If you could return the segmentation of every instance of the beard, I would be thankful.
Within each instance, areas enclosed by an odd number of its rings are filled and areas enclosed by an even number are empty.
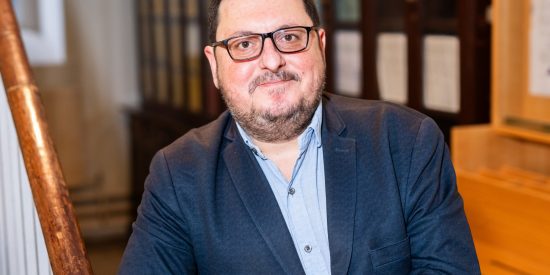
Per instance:
[[[253,106],[248,110],[238,107],[238,103],[231,96],[231,91],[226,90],[220,81],[220,88],[222,96],[229,110],[234,118],[246,132],[249,135],[255,139],[264,142],[275,143],[288,141],[299,136],[306,128],[309,124],[321,100],[322,93],[325,86],[325,76],[323,73],[321,78],[315,80],[313,94],[308,97],[304,96],[294,103],[287,106],[278,106],[265,110],[259,110]],[[268,72],[252,81],[249,88],[249,96],[256,92],[256,87],[263,82],[275,79],[301,81],[300,77],[296,74],[283,71],[276,73],[272,73]],[[265,92],[272,94],[293,92],[283,88],[275,88]]]

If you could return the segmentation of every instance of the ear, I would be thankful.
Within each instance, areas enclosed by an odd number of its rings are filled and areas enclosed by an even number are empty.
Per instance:
[[[219,87],[217,75],[217,61],[215,55],[215,48],[211,46],[205,46],[204,50],[204,54],[205,54],[209,62],[212,75],[213,82],[217,89],[219,89]]]
[[[326,41],[326,31],[322,28],[321,28],[316,32],[318,32],[319,42],[320,49],[323,55],[323,57],[325,57]]]

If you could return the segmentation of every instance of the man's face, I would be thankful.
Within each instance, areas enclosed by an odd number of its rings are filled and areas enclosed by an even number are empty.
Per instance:
[[[305,50],[297,53],[287,54],[278,52],[270,38],[265,40],[262,53],[258,58],[248,61],[233,61],[224,47],[213,48],[207,45],[204,51],[209,61],[216,87],[220,89],[228,107],[235,118],[252,138],[267,142],[282,142],[293,138],[300,134],[307,126],[320,100],[325,78],[325,32],[321,28],[317,33],[312,30],[309,35],[309,44]],[[288,26],[313,26],[312,22],[305,10],[302,0],[272,0],[268,1],[248,0],[223,0],[219,8],[216,39],[220,40],[248,33],[267,33]]]

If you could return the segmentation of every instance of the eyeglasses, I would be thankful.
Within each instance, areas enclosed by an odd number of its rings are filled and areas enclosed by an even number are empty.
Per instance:
[[[257,33],[233,37],[213,43],[210,46],[214,47],[221,46],[225,47],[232,59],[236,61],[246,61],[254,59],[262,54],[265,38],[271,38],[277,50],[282,53],[294,53],[302,51],[307,48],[309,41],[309,35],[311,30],[317,30],[318,27],[295,26],[283,28],[267,33]]]

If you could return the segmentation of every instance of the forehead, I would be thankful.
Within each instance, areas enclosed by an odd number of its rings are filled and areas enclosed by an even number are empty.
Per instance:
[[[222,0],[218,12],[218,19],[217,38],[227,37],[235,34],[249,32],[269,32],[281,27],[286,26],[303,25],[308,26],[313,23],[307,14],[302,0]]]

